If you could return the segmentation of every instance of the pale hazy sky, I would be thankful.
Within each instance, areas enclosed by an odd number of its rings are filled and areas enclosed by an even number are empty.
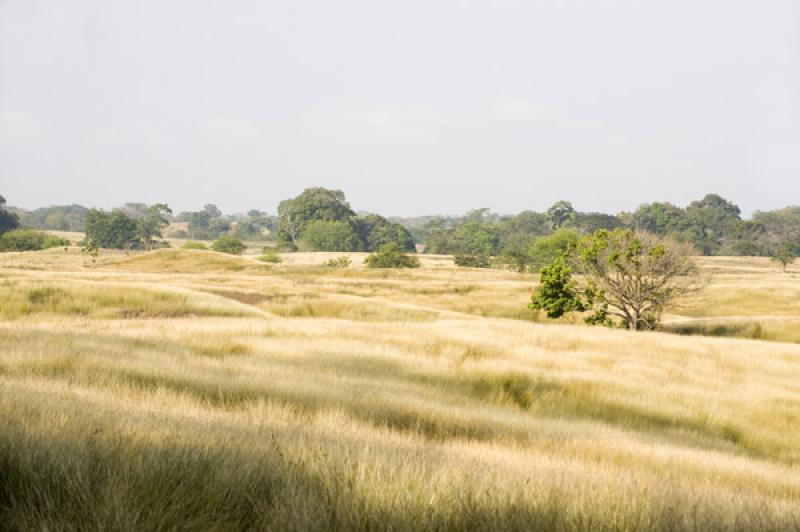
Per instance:
[[[570,199],[578,210],[627,211],[646,201],[662,200],[684,205],[712,190],[738,203],[746,213],[800,203],[800,2],[793,0],[398,1],[0,0],[0,193],[12,204],[28,208],[74,202],[107,208],[128,201],[167,202],[177,210],[196,209],[211,201],[227,212],[257,208],[274,212],[279,201],[313,185],[342,188],[354,208],[394,215],[457,213],[485,205],[505,214],[526,209],[542,210],[558,199]]]

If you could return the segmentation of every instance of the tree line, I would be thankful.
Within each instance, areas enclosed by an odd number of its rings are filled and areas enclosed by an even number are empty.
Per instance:
[[[485,209],[477,209],[458,217],[430,216],[415,218],[387,218],[378,214],[354,212],[342,191],[316,187],[307,189],[297,196],[280,202],[275,216],[259,210],[251,210],[244,214],[224,215],[216,205],[208,204],[202,210],[182,212],[176,215],[164,204],[129,203],[107,212],[78,205],[56,206],[28,211],[4,206],[0,209],[0,233],[19,228],[64,231],[85,231],[100,247],[149,249],[158,245],[163,232],[172,224],[167,236],[197,240],[212,240],[224,236],[253,241],[271,241],[285,250],[324,251],[375,251],[391,241],[406,251],[413,251],[419,243],[426,253],[457,255],[464,263],[487,264],[486,257],[494,257],[493,261],[521,271],[536,271],[569,243],[598,230],[630,229],[667,237],[693,246],[702,255],[745,255],[776,256],[800,254],[800,206],[757,212],[748,220],[742,219],[739,206],[714,193],[683,207],[664,202],[644,203],[636,211],[611,214],[578,211],[567,201],[558,201],[544,212],[527,211],[504,217]]]

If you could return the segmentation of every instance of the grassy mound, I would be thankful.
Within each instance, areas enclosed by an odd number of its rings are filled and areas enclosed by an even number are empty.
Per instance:
[[[211,251],[199,250],[184,250],[162,249],[102,264],[104,266],[126,271],[161,273],[197,273],[221,271],[225,272],[264,271],[269,267],[254,262],[245,258]]]

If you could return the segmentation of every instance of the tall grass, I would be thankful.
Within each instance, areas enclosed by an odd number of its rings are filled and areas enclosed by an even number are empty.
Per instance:
[[[49,268],[49,255],[35,254],[26,260],[45,269],[5,268],[0,278],[0,530],[799,530],[800,524],[800,346],[784,343],[621,331],[500,318],[509,302],[491,298],[527,299],[531,281],[505,272],[475,272],[435,267],[384,276],[356,268],[336,270],[288,264],[269,271],[202,269],[191,251],[183,267],[154,271],[162,255],[136,256],[147,271],[139,272],[130,258],[84,266],[80,257]],[[489,317],[467,310],[470,305],[485,305]]]

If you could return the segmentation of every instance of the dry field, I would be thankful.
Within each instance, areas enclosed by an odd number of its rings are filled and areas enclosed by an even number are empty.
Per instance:
[[[456,269],[447,257],[425,257],[419,270],[390,271],[361,269],[358,253],[347,270],[320,266],[334,254],[292,254],[276,265],[204,251],[161,250],[147,254],[103,253],[95,262],[71,248],[0,256],[0,530],[800,530],[800,269],[783,274],[765,259],[701,259],[712,280],[706,292],[668,316],[673,331],[759,338],[726,338],[612,330],[567,323],[544,323],[526,308],[535,278],[503,271]]]

